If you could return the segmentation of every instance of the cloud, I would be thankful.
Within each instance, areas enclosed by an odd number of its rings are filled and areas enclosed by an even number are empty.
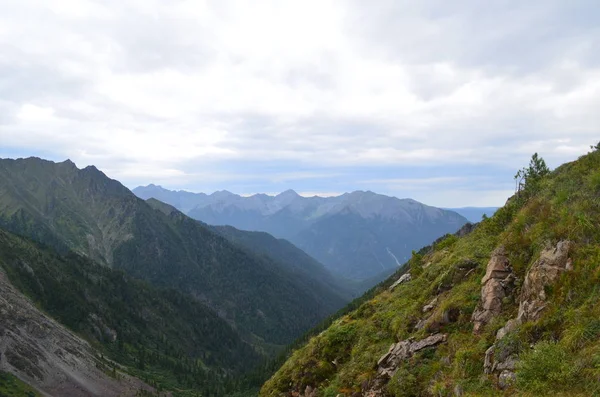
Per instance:
[[[530,2],[461,0],[454,2],[435,0],[417,2],[381,0],[376,5],[357,0],[256,1],[62,0],[0,0],[0,140],[4,153],[42,153],[54,159],[71,158],[80,166],[92,164],[130,185],[155,182],[191,189],[236,188],[241,192],[285,190],[288,186],[312,193],[368,188],[375,179],[394,179],[375,174],[450,167],[469,177],[487,172],[496,185],[510,184],[513,173],[537,150],[553,166],[577,157],[598,139],[600,96],[600,20],[594,1],[535,0]],[[437,200],[436,188],[457,186],[462,175],[426,175],[419,170],[419,176],[432,183],[373,184],[392,191],[404,184],[407,193]],[[507,193],[507,189],[477,185],[487,198]],[[448,190],[448,200],[469,200],[470,191]]]

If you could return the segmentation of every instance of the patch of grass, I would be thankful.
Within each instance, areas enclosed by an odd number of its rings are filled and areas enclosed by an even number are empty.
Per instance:
[[[33,388],[20,380],[11,374],[6,372],[0,371],[0,397],[41,397],[41,394]]]
[[[562,344],[544,341],[538,343],[529,351],[521,354],[517,372],[517,383],[520,389],[536,393],[539,395],[548,395],[555,391],[572,389],[578,382],[580,378],[580,369],[573,357]]]

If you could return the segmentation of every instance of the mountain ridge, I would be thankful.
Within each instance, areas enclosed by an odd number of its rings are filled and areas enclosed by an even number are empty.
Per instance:
[[[222,236],[185,215],[168,215],[153,208],[117,181],[110,179],[95,167],[78,168],[71,162],[56,163],[36,158],[0,161],[0,227],[52,246],[63,253],[73,250],[105,265],[121,269],[130,275],[160,286],[177,288],[208,304],[240,330],[270,344],[285,344],[341,306],[345,301],[332,292],[321,296],[301,286],[292,277],[281,278],[278,274],[281,268],[277,261],[267,260],[239,246],[232,244]],[[292,306],[296,311],[306,309],[303,316],[290,316]],[[260,291],[257,283],[266,287]]]
[[[123,272],[97,263],[73,252],[61,255],[47,247],[0,229],[0,296],[9,298],[8,302],[0,299],[0,328],[3,339],[0,349],[7,362],[0,362],[0,369],[7,370],[40,389],[56,396],[76,395],[123,395],[126,391],[120,385],[119,378],[130,379],[124,374],[139,371],[138,376],[147,377],[146,366],[167,373],[165,383],[174,381],[173,368],[193,360],[202,364],[196,367],[179,368],[180,372],[195,373],[197,378],[210,377],[225,379],[242,374],[248,365],[257,365],[262,359],[261,355],[226,322],[207,306],[180,292],[156,287],[127,276]],[[126,395],[138,395],[139,388],[152,389],[148,386],[133,379],[127,383],[137,384],[137,388]],[[214,391],[224,386],[222,381],[214,381]],[[196,388],[203,385],[191,382]]]
[[[386,269],[392,269],[407,259],[412,251],[447,233],[453,233],[468,221],[455,212],[424,205],[412,199],[401,199],[377,194],[371,191],[356,191],[333,197],[302,197],[292,189],[273,196],[257,194],[248,197],[232,194],[222,199],[202,193],[197,194],[186,192],[181,194],[187,200],[185,206],[181,203],[180,194],[154,185],[136,188],[132,191],[142,199],[155,198],[179,208],[191,217],[213,225],[229,225],[243,230],[262,231],[290,241],[323,264],[332,272],[341,277],[359,280],[368,279]]]
[[[318,262],[303,251],[299,249],[285,239],[278,239],[265,232],[242,231],[231,226],[213,226],[203,225],[221,235],[233,243],[260,256],[274,259],[285,266],[285,270],[296,276],[301,275],[302,279],[310,280],[310,284],[305,284],[306,288],[321,289],[329,289],[349,301],[358,290],[350,288],[344,288],[344,283],[334,277]],[[168,215],[179,213],[184,216],[181,212],[174,207],[152,198],[147,200],[150,205]]]
[[[414,253],[406,265],[406,274],[398,273],[341,311],[329,324],[288,355],[287,360],[261,389],[260,396],[300,395],[305,397],[346,395],[371,397],[390,396],[484,396],[499,395],[540,396],[551,395],[572,396],[595,395],[598,390],[597,382],[600,333],[598,325],[600,233],[596,225],[600,224],[600,151],[596,150],[550,172],[536,154],[525,172],[526,180],[519,190],[492,216],[456,234],[437,239],[431,246]]]

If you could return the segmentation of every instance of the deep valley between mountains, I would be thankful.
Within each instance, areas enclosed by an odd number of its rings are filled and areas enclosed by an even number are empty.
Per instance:
[[[596,150],[552,171],[535,154],[514,194],[502,208],[441,209],[368,191],[356,191],[333,197],[304,197],[291,190],[272,196],[261,194],[244,197],[225,191],[207,194],[168,190],[155,185],[130,190],[92,166],[80,169],[70,160],[58,163],[37,158],[0,159],[0,396],[292,396],[296,397],[419,396],[589,396],[600,394],[600,289],[600,150]]]

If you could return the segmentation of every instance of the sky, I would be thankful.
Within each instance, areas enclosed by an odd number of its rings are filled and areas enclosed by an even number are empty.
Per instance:
[[[501,206],[514,191],[514,174],[537,151],[552,168],[586,153],[600,138],[600,11],[597,0],[491,0],[421,1],[387,0],[245,0],[185,1],[175,0],[0,0],[0,157],[40,157],[60,161],[70,158],[81,168],[92,164],[130,188],[155,182],[167,188],[207,192],[224,189],[243,194],[280,192],[291,188],[304,195],[332,195],[354,190],[368,190],[444,207]]]

